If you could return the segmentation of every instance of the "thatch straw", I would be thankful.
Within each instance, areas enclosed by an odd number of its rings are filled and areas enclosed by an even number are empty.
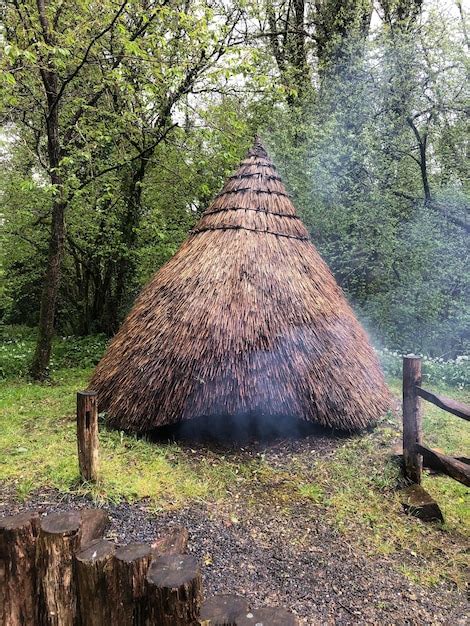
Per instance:
[[[377,359],[367,337],[328,268],[308,239],[308,233],[297,214],[281,180],[262,146],[257,141],[234,176],[230,178],[174,257],[160,269],[139,296],[133,308],[96,369],[89,388],[98,391],[100,408],[106,412],[109,425],[128,431],[145,432],[160,426],[200,416],[227,416],[258,415],[270,419],[285,415],[347,430],[364,427],[375,421],[388,406],[388,394]]]

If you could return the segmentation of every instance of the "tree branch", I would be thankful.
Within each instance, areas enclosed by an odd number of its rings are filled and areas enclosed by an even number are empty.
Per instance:
[[[64,80],[51,107],[49,114],[49,116],[58,104],[67,86],[77,75],[86,63],[92,48],[104,35],[112,29],[127,5],[128,0],[124,0],[119,9],[109,24],[92,39],[89,44],[81,61],[72,72]]]
[[[81,190],[95,180],[100,177],[106,174],[119,169],[139,159],[144,158],[150,154],[155,149],[157,145],[163,141],[171,130],[178,126],[178,124],[174,123],[161,135],[159,136],[158,140],[153,143],[139,152],[138,154],[127,160],[104,169],[83,182],[77,189]]]

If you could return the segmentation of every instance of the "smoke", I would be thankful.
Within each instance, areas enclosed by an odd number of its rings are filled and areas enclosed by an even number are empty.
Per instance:
[[[331,403],[332,414],[341,402],[341,391],[328,386],[328,381],[335,379],[329,375],[330,369],[338,368],[338,363],[348,365],[338,354],[337,346],[350,353],[353,349],[348,347],[348,338],[340,319],[330,323],[318,336],[312,324],[291,328],[283,337],[279,337],[269,346],[240,355],[244,365],[239,367],[239,372],[248,372],[244,385],[249,407],[236,409],[232,412],[227,412],[227,404],[233,404],[233,397],[226,403],[223,397],[214,400],[211,415],[197,415],[173,425],[153,430],[152,437],[158,440],[175,440],[235,445],[251,442],[267,443],[282,439],[299,439],[309,437],[328,437],[349,436],[343,432],[298,418],[305,410],[305,398],[306,388],[296,382],[308,380],[311,385],[313,367],[317,370],[319,388],[309,390],[312,406],[316,403],[315,393],[322,391],[321,401],[323,410]],[[215,389],[234,389],[234,380],[228,372],[225,381],[209,381],[205,384],[213,384]],[[243,393],[237,398],[241,408]],[[246,385],[251,387],[247,393]],[[238,394],[233,390],[234,398]],[[191,415],[191,410],[184,412]]]
[[[298,439],[310,437],[333,437],[344,436],[342,433],[294,418],[290,415],[267,416],[252,412],[230,416],[226,415],[203,416],[181,422],[174,425],[162,427],[152,432],[151,438],[156,441],[175,441],[211,444],[226,447],[236,447],[249,443],[255,443],[265,444],[287,439]]]
[[[402,352],[422,352],[434,357],[455,358],[470,352],[470,326],[468,257],[469,205],[465,104],[461,88],[466,80],[465,56],[458,21],[433,1],[423,17],[425,26],[432,26],[439,14],[442,29],[424,28],[419,37],[413,32],[401,32],[397,27],[392,38],[378,24],[363,55],[351,50],[348,64],[338,66],[303,113],[301,132],[289,119],[293,116],[286,110],[272,123],[269,134],[270,150],[319,251],[327,262],[378,345]],[[422,172],[419,143],[409,119],[426,145],[427,186]],[[430,196],[425,203],[426,185]]]

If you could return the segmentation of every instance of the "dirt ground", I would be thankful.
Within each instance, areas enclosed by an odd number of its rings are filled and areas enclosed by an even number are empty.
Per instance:
[[[454,626],[468,624],[469,605],[463,593],[443,583],[433,587],[421,587],[400,574],[389,558],[367,556],[351,546],[322,513],[322,507],[303,502],[295,503],[287,514],[283,507],[262,499],[258,505],[245,506],[243,494],[235,494],[230,504],[198,504],[181,510],[159,513],[150,512],[150,503],[143,501],[133,504],[101,504],[109,513],[111,524],[107,537],[119,543],[151,540],[176,526],[185,526],[189,532],[189,550],[201,561],[206,597],[215,593],[234,593],[244,595],[252,606],[283,606],[294,612],[304,625],[337,624],[445,624]],[[0,497],[0,514],[11,514],[21,510],[34,508],[46,512],[93,505],[88,499],[47,490],[34,493],[26,502],[19,502],[5,489]],[[308,437],[298,441],[281,441],[264,448],[263,452],[270,463],[284,468],[289,466],[291,454],[309,451],[314,456],[326,456],[334,450],[340,440],[326,437]],[[258,449],[247,447],[239,453],[246,455],[259,453]],[[205,452],[202,444],[192,450],[196,458]]]

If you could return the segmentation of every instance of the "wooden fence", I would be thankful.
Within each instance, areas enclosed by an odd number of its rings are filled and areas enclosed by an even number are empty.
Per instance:
[[[178,529],[152,543],[137,543],[121,546],[102,538],[110,522],[105,512],[98,509],[86,509],[81,511],[53,512],[45,516],[35,511],[28,511],[0,519],[0,625],[5,626],[242,626],[262,623],[268,626],[298,626],[298,620],[293,614],[281,608],[249,609],[246,598],[230,595],[213,596],[202,603],[202,577],[198,562],[193,556],[185,554],[188,536],[186,529]]]
[[[420,357],[411,355],[403,357],[403,454],[405,475],[414,483],[420,484],[423,466],[445,474],[470,487],[470,460],[462,457],[458,458],[447,455],[423,445],[423,437],[421,403],[421,398],[464,420],[470,420],[470,406],[432,392],[422,387],[422,362]]]

